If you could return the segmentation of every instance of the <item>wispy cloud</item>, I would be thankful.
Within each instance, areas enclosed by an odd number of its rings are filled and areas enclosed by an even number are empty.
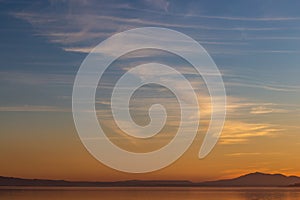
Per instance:
[[[87,46],[85,47],[63,47],[64,50],[68,52],[76,52],[85,53],[89,53],[96,47],[94,46]]]
[[[110,3],[102,4],[92,1],[83,2],[77,1],[67,1],[61,2],[65,8],[64,12],[61,11],[53,12],[56,3],[54,1],[45,12],[40,12],[39,9],[25,10],[11,14],[17,18],[22,19],[32,24],[35,30],[37,35],[41,35],[46,37],[52,42],[61,44],[64,50],[78,52],[87,53],[94,46],[104,39],[115,33],[129,29],[144,26],[156,26],[179,29],[186,29],[189,33],[192,30],[202,30],[211,32],[218,35],[220,31],[227,32],[222,34],[231,35],[232,32],[239,32],[253,31],[257,32],[276,31],[293,27],[271,26],[262,25],[256,26],[250,26],[246,25],[242,26],[238,23],[224,25],[224,23],[212,23],[200,22],[192,18],[196,17],[210,19],[241,21],[279,21],[298,20],[298,18],[288,17],[253,18],[224,16],[197,15],[177,14],[169,12],[170,2],[166,0],[158,0],[152,1],[144,0],[145,7],[154,8],[148,10],[151,14],[147,13],[141,8],[137,8],[131,4],[112,4]],[[210,41],[209,45],[240,45],[240,41],[225,41],[223,37],[221,41]],[[165,14],[175,17],[177,20],[167,20]],[[153,18],[153,12],[157,12],[157,17]],[[194,37],[199,34],[193,33]],[[101,10],[104,12],[97,12]]]
[[[227,121],[225,124],[224,129],[221,136],[221,140],[220,143],[223,144],[240,144],[245,143],[251,139],[251,138],[262,137],[270,136],[274,136],[284,129],[278,127],[278,126],[272,124],[262,123],[249,123],[235,120],[233,121]]]
[[[226,154],[226,156],[233,157],[239,157],[254,156],[258,156],[263,155],[267,156],[274,155],[282,155],[282,153],[278,152],[262,152],[264,153],[260,152],[239,152],[237,153],[232,153]]]
[[[253,152],[241,152],[239,153],[234,153],[226,154],[226,156],[235,157],[239,157],[244,156],[242,157],[247,156],[257,156],[262,154],[263,153]]]
[[[0,71],[0,77],[1,81],[9,82],[15,84],[20,84],[39,85],[43,84],[60,85],[71,85],[73,84],[73,80],[75,77],[75,75],[68,74],[64,74],[44,73],[26,72],[24,71]]]
[[[0,112],[71,112],[71,110],[67,108],[53,106],[49,106],[31,105],[25,105],[21,106],[4,106],[0,107]]]
[[[157,9],[162,10],[166,12],[168,12],[169,6],[170,6],[170,2],[166,0],[144,0],[144,2],[148,5],[152,6]]]
[[[294,36],[247,36],[247,40],[300,40],[300,37]]]
[[[261,114],[282,113],[287,113],[293,111],[294,109],[299,107],[299,106],[291,104],[279,104],[270,102],[250,101],[244,98],[238,97],[231,97],[229,96],[228,98],[227,113],[232,116],[237,115],[243,115],[247,114],[248,117],[251,118],[251,115],[248,115],[248,113],[253,115]]]
[[[152,20],[145,18],[124,18],[116,16],[110,16],[95,14],[87,11],[86,13],[59,14],[30,12],[24,12],[12,13],[13,16],[27,21],[35,27],[38,32],[37,35],[47,36],[51,40],[49,41],[66,45],[65,49],[71,51],[74,47],[74,45],[90,43],[95,40],[100,41],[116,32],[122,31],[131,28],[143,26],[158,26],[172,28],[183,28],[203,30],[220,31],[265,31],[280,30],[283,28],[275,27],[247,27],[233,26],[229,27],[215,26],[208,26],[203,24],[187,23],[182,22],[175,23],[159,20]],[[71,21],[67,25],[61,26],[60,22],[66,20]],[[222,43],[214,42],[215,45],[220,44],[224,45],[229,43],[224,42]],[[80,51],[78,47],[76,51]],[[84,50],[87,48],[83,46]],[[229,44],[232,45],[233,41]],[[105,29],[103,26],[105,23]]]
[[[271,137],[278,136],[285,130],[282,126],[267,122],[263,119],[259,122],[254,122],[250,119],[258,118],[254,115],[261,114],[268,114],[272,112],[288,112],[283,109],[278,109],[283,106],[272,103],[252,102],[240,98],[228,97],[227,116],[228,117],[222,132],[221,137],[220,144],[227,145],[244,144],[260,137]],[[154,103],[160,103],[164,105],[168,105],[167,111],[169,110],[174,111],[180,109],[175,101],[169,98],[154,98],[147,98],[135,99],[134,105],[139,107],[132,107],[132,112],[143,112],[140,116],[139,120],[146,120],[148,111],[143,105],[150,105]],[[201,117],[202,124],[199,131],[205,133],[205,127],[209,124],[211,111],[210,98],[204,94],[199,98],[200,109],[199,113]],[[180,121],[180,117],[177,112],[169,112],[168,115],[169,120],[168,123],[169,128],[171,127],[176,128]],[[110,113],[101,112],[100,117],[107,120],[112,119]],[[101,101],[98,103],[105,106],[110,105],[109,101]],[[197,118],[191,118],[190,121],[194,122]]]
[[[267,80],[262,80],[252,77],[254,76],[254,72],[252,72],[246,75],[237,74],[237,72],[234,73],[232,70],[230,73],[228,69],[227,73],[224,74],[225,78],[225,85],[229,87],[237,87],[254,88],[272,91],[281,92],[296,92],[300,91],[300,87],[299,85],[285,84],[277,82],[273,79],[272,82]]]
[[[264,106],[256,106],[258,107],[253,107],[250,112],[252,114],[262,114],[277,113],[283,113],[288,111],[284,109],[276,109],[269,106],[270,107]]]
[[[300,19],[300,17],[276,17],[278,16],[270,17],[249,17],[231,16],[227,16],[209,15],[195,15],[191,14],[187,16],[189,16],[202,18],[217,19],[233,21],[299,21]]]

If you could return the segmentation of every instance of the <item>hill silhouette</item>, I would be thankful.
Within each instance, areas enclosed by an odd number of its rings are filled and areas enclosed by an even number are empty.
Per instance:
[[[232,179],[228,179],[215,181],[211,181],[202,183],[202,185],[209,186],[261,186],[288,186],[300,183],[300,177],[294,176],[287,176],[280,174],[269,174],[258,172],[248,174]]]
[[[255,172],[238,177],[237,178],[220,180],[203,182],[198,182],[198,183],[189,181],[181,180],[130,180],[126,181],[106,182],[98,182],[76,181],[54,180],[32,179],[26,179],[0,176],[0,186],[49,186],[82,187],[231,187],[240,187],[253,186],[257,187],[270,186],[300,186],[300,177],[294,176],[286,176],[282,174],[268,174],[259,172]]]
[[[121,181],[111,182],[98,182],[76,181],[55,180],[33,179],[27,179],[10,177],[6,177],[0,176],[0,186],[55,186],[78,187],[157,187],[180,186],[184,187],[185,186],[193,186],[194,183],[190,182],[191,181],[171,180],[136,180]]]

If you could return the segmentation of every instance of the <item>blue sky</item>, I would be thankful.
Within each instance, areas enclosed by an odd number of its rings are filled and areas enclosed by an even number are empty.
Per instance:
[[[56,0],[44,1],[16,1],[0,0],[0,20],[1,24],[0,37],[0,94],[0,112],[1,120],[0,125],[3,129],[0,134],[1,141],[6,143],[10,137],[19,138],[28,137],[25,133],[19,133],[22,129],[29,133],[36,120],[41,123],[41,129],[56,126],[54,135],[66,134],[75,140],[71,111],[71,100],[73,81],[81,63],[90,50],[102,41],[113,34],[133,28],[150,26],[170,28],[188,35],[200,43],[212,57],[222,73],[228,96],[228,115],[229,123],[250,129],[258,124],[268,125],[269,132],[260,131],[264,138],[274,133],[291,134],[289,141],[281,145],[295,145],[288,142],[295,141],[300,142],[300,137],[295,133],[299,131],[300,95],[300,55],[300,1],[270,0],[187,1],[156,0],[126,1],[100,1],[88,0],[60,1]],[[157,58],[157,54],[151,54],[150,58],[144,58],[144,62],[151,60],[153,55],[157,59],[180,67],[180,61],[168,56]],[[134,58],[124,58],[123,63],[135,62]],[[120,71],[111,71],[111,77],[117,77]],[[9,171],[8,165],[2,169],[5,173],[15,175]],[[249,153],[250,149],[242,149],[238,153]],[[20,130],[13,127],[13,123],[20,124]],[[67,127],[68,133],[63,132],[59,127]],[[230,140],[231,136],[225,134],[224,138]],[[234,155],[235,151],[230,149],[228,153]],[[300,167],[296,166],[295,172],[300,172]],[[65,124],[59,124],[58,118]],[[12,151],[6,146],[6,152]],[[244,130],[239,131],[235,134],[241,134]],[[276,144],[280,139],[274,139]]]
[[[1,21],[2,25],[1,34],[1,71],[4,98],[1,98],[2,105],[18,105],[45,104],[62,103],[61,100],[52,101],[59,96],[70,96],[72,83],[76,72],[87,53],[100,42],[115,33],[137,27],[152,26],[166,27],[183,32],[201,43],[211,55],[220,69],[224,73],[224,79],[230,93],[256,99],[278,101],[287,101],[296,104],[299,97],[294,95],[299,91],[299,71],[300,35],[300,17],[297,9],[299,2],[293,1],[286,3],[286,1],[228,1],[224,2],[204,1],[190,1],[186,2],[157,0],[153,1],[112,1],[108,2],[94,1],[3,1],[1,8]],[[29,97],[18,98],[19,91],[25,88],[27,84],[36,89],[38,94],[43,86],[47,89],[46,99],[34,94]],[[16,92],[6,91],[6,84],[13,84],[11,88]],[[50,86],[59,85],[59,89]],[[278,96],[274,100],[273,93]],[[64,94],[58,94],[62,89]],[[37,87],[36,83],[43,83]],[[52,99],[49,103],[47,99]]]

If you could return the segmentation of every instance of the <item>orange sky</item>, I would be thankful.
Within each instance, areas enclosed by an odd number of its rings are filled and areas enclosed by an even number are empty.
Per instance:
[[[163,0],[157,1],[119,1],[96,3],[85,1],[33,1],[29,3],[10,1],[0,1],[0,19],[1,23],[0,40],[0,176],[7,176],[29,178],[106,181],[137,179],[163,179],[200,181],[227,178],[256,171],[300,176],[300,133],[300,84],[299,80],[300,46],[300,19],[299,6],[281,1],[229,1],[225,3],[210,1],[174,1]],[[155,103],[161,103],[165,105],[170,114],[166,126],[162,131],[163,136],[139,142],[121,132],[115,125],[108,110],[111,104],[107,97],[114,81],[133,66],[154,61],[170,65],[183,73],[195,88],[200,105],[200,126],[196,140],[181,158],[166,168],[151,173],[137,174],[124,173],[106,167],[90,155],[81,142],[75,127],[72,114],[72,92],[74,80],[79,67],[89,51],[98,44],[113,34],[130,29],[146,26],[168,28],[184,33],[199,42],[211,56],[222,74],[227,94],[227,117],[220,139],[211,153],[203,159],[199,160],[198,155],[210,117],[210,99],[201,77],[195,77],[194,70],[185,60],[170,53],[154,52],[148,49],[140,52],[132,52],[119,58],[106,73],[102,90],[98,88],[96,96],[96,108],[100,123],[104,124],[108,133],[121,148],[137,152],[154,150],[166,144],[173,135],[179,122],[179,114],[177,102],[171,98],[172,93],[157,87],[149,93],[149,88],[142,88],[133,99],[133,109],[136,113],[135,121],[144,125],[149,122],[147,107]]]

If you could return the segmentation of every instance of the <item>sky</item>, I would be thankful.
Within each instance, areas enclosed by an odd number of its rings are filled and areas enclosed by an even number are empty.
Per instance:
[[[166,179],[199,181],[233,177],[250,172],[282,173],[289,175],[300,175],[299,145],[300,145],[299,125],[300,109],[300,15],[299,10],[300,2],[295,0],[276,0],[180,1],[157,0],[123,1],[68,0],[32,1],[0,0],[0,57],[1,61],[0,68],[0,175],[13,177],[105,181],[136,179],[151,180]],[[104,86],[97,89],[96,100],[97,115],[100,124],[104,124],[111,140],[122,148],[135,152],[152,151],[166,144],[178,127],[178,103],[171,92],[166,89],[156,85],[141,88],[132,98],[131,105],[134,111],[133,119],[142,126],[150,122],[147,113],[149,106],[158,101],[167,108],[168,116],[166,125],[158,136],[151,141],[142,141],[127,137],[117,127],[109,110],[112,85],[120,76],[134,66],[144,63],[155,61],[172,66],[183,73],[196,89],[201,109],[201,119],[197,137],[187,152],[173,164],[163,169],[151,173],[135,174],[120,172],[103,165],[90,155],[81,142],[74,124],[72,114],[72,91],[74,79],[81,64],[90,51],[103,40],[119,32],[140,27],[162,27],[179,31],[191,37],[202,45],[214,60],[222,75],[227,93],[227,112],[226,121],[219,141],[211,153],[203,159],[198,159],[198,152],[210,119],[210,99],[201,77],[195,77],[193,69],[186,61],[167,52],[145,50],[129,53],[117,59],[108,70],[103,82]]]

